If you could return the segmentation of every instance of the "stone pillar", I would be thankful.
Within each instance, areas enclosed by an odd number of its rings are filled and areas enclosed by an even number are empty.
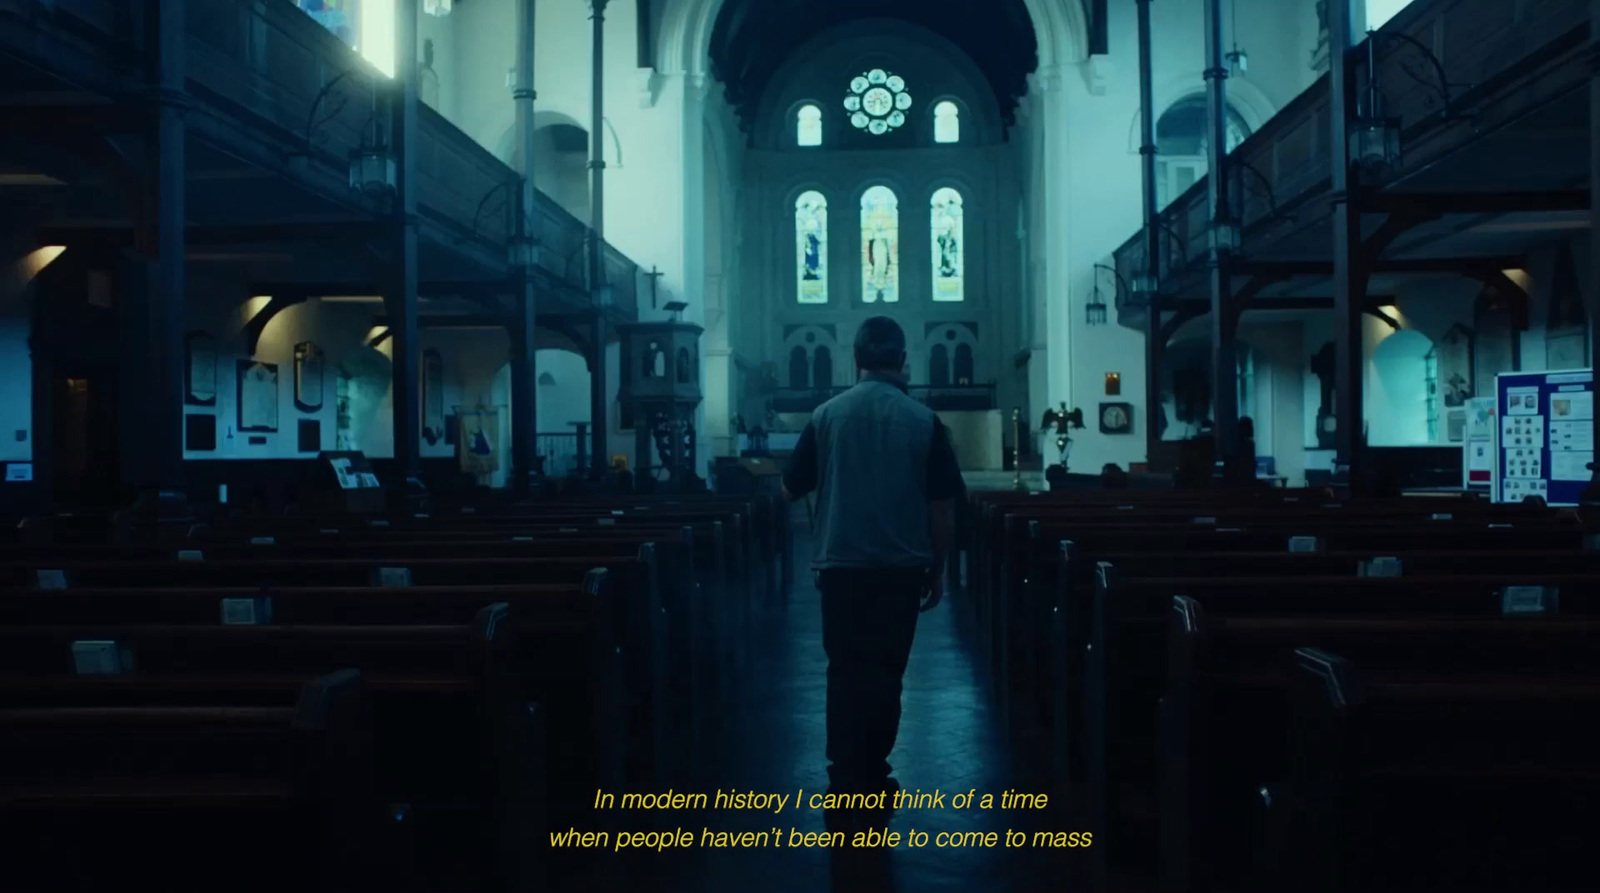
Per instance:
[[[709,75],[695,74],[684,77],[682,157],[684,176],[682,252],[682,279],[686,292],[681,298],[690,304],[683,317],[686,321],[702,323],[709,332],[716,331],[716,344],[721,360],[714,365],[711,361],[711,338],[698,339],[696,365],[704,398],[698,405],[682,414],[683,420],[694,429],[696,442],[694,453],[696,466],[712,454],[706,443],[712,433],[727,433],[732,412],[731,399],[726,383],[729,379],[730,354],[727,348],[726,303],[717,308],[717,325],[713,328],[711,297],[708,293],[707,240],[719,236],[708,231],[707,194],[706,102],[713,84]],[[689,469],[696,475],[705,476],[706,468],[697,467]],[[720,383],[712,387],[714,374]]]
[[[1226,141],[1228,111],[1225,83],[1229,73],[1223,58],[1222,0],[1206,0],[1205,19],[1206,70],[1208,117],[1208,187],[1211,217],[1210,249],[1208,261],[1212,347],[1212,400],[1216,466],[1218,473],[1237,450],[1235,432],[1238,420],[1238,383],[1235,312],[1231,278],[1238,224],[1230,200],[1228,155]]]
[[[392,146],[397,162],[391,250],[395,252],[392,278],[385,296],[391,335],[393,372],[392,395],[394,459],[399,473],[392,485],[405,493],[410,479],[421,479],[420,444],[421,412],[419,378],[420,353],[417,190],[417,153],[419,0],[396,0],[396,73],[392,99]]]
[[[1165,346],[1160,335],[1162,321],[1158,289],[1163,239],[1158,223],[1157,190],[1157,147],[1155,141],[1155,114],[1153,94],[1153,56],[1151,6],[1153,0],[1138,0],[1138,49],[1139,53],[1141,152],[1141,204],[1145,241],[1145,265],[1136,275],[1142,275],[1148,300],[1146,326],[1146,381],[1145,436],[1147,443],[1147,462],[1155,459],[1162,428],[1161,354]]]
[[[1589,352],[1591,369],[1600,361],[1600,197],[1596,184],[1600,184],[1600,28],[1593,23],[1600,23],[1600,0],[1591,0],[1590,30],[1588,51],[1591,64],[1590,104],[1590,179],[1591,199],[1590,256],[1587,287],[1582,289],[1589,326],[1590,346]],[[1590,530],[1600,529],[1600,465],[1591,458],[1591,482],[1580,497],[1581,511]],[[1600,413],[1593,413],[1595,434],[1600,436]]]
[[[1356,101],[1356,68],[1349,64],[1349,50],[1352,44],[1354,13],[1352,0],[1330,0],[1328,7],[1329,40],[1331,196],[1333,215],[1333,291],[1336,325],[1336,354],[1334,407],[1336,423],[1335,478],[1343,476],[1352,483],[1358,482],[1363,444],[1363,371],[1362,312],[1365,290],[1365,273],[1362,251],[1361,211],[1357,202],[1360,176],[1350,159],[1349,128]]]
[[[518,0],[518,39],[516,53],[517,82],[513,93],[520,161],[520,185],[515,236],[518,260],[516,310],[509,332],[511,367],[512,461],[513,491],[526,496],[530,482],[537,469],[537,380],[536,343],[537,293],[534,271],[538,261],[537,237],[531,217],[536,201],[534,166],[536,148],[534,55],[536,44],[536,0]]]
[[[169,504],[183,499],[184,333],[186,321],[186,111],[190,103],[186,94],[186,25],[184,0],[151,0],[147,6],[154,50],[149,61],[154,110],[150,156],[153,220],[146,221],[146,249],[154,263],[145,268],[149,279],[129,289],[143,294],[137,309],[139,331],[130,334],[144,346],[139,365],[123,386],[138,389],[140,395],[120,402],[138,410],[144,435],[137,443],[125,443],[127,483],[135,485],[145,499]]]
[[[1055,407],[1064,402],[1073,409],[1072,338],[1076,314],[1082,312],[1073,300],[1071,278],[1073,255],[1068,202],[1070,170],[1068,100],[1062,70],[1053,66],[1041,68],[1034,76],[1033,91],[1039,97],[1037,123],[1041,130],[1041,183],[1036,183],[1035,193],[1043,197],[1042,231],[1037,234],[1032,246],[1044,265],[1044,293],[1038,297],[1043,303],[1044,332],[1035,334],[1035,341],[1047,344],[1043,388],[1030,392],[1032,406],[1025,411],[1031,420],[1042,415],[1044,407]],[[1040,440],[1035,438],[1035,449],[1043,454]],[[1034,376],[1032,384],[1041,384]]]
[[[590,477],[598,479],[605,475],[609,465],[608,459],[609,407],[606,373],[606,351],[609,334],[607,317],[609,284],[606,280],[604,231],[604,91],[604,15],[608,0],[590,0],[592,11],[592,77],[590,195],[592,217],[589,238],[590,283],[592,304],[592,341],[589,362],[591,377],[591,460]]]

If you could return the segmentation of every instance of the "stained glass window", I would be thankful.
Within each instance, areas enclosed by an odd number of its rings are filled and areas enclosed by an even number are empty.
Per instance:
[[[861,200],[861,229],[863,260],[863,301],[869,303],[881,302],[893,303],[898,301],[898,201],[894,192],[887,187],[879,185],[867,189]]]
[[[960,134],[959,109],[952,101],[942,101],[934,107],[934,138],[936,143],[945,144],[959,143]]]
[[[821,110],[818,106],[808,104],[801,107],[797,115],[797,144],[802,147],[820,146],[822,142],[822,115]]]
[[[827,207],[825,197],[819,192],[807,191],[797,199],[795,216],[797,243],[797,299],[799,303],[818,304],[827,303]]]
[[[911,95],[907,93],[904,79],[881,69],[873,69],[852,79],[849,92],[843,101],[844,107],[851,116],[851,125],[874,135],[882,135],[903,125],[913,102]]]
[[[931,218],[933,273],[933,301],[958,302],[964,300],[964,226],[962,197],[955,189],[946,187],[936,191],[932,197]]]

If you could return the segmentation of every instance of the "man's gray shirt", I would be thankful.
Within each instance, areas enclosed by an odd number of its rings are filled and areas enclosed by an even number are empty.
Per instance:
[[[928,503],[956,498],[965,489],[947,431],[932,410],[908,395],[904,385],[892,377],[869,373],[856,385],[818,408],[801,434],[783,481],[793,499],[816,492],[814,568],[929,568],[934,559]]]

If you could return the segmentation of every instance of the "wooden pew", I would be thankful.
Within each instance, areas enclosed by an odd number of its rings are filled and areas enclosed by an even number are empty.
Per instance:
[[[1346,659],[1313,649],[1301,649],[1289,784],[1270,791],[1273,840],[1281,840],[1271,881],[1289,881],[1283,888],[1311,891],[1488,890],[1576,890],[1592,888],[1592,844],[1584,830],[1600,826],[1600,761],[1592,746],[1592,720],[1600,706],[1600,680],[1593,676],[1509,676],[1494,680],[1392,678],[1381,672],[1356,670]]]
[[[1287,778],[1292,654],[1297,647],[1315,647],[1357,657],[1367,666],[1390,672],[1446,674],[1465,680],[1493,675],[1553,675],[1600,672],[1600,653],[1592,647],[1600,633],[1600,619],[1546,614],[1449,618],[1300,615],[1236,617],[1209,613],[1198,599],[1178,596],[1169,615],[1167,680],[1161,704],[1160,758],[1162,889],[1168,893],[1245,887],[1250,877],[1250,827],[1261,786]]]
[[[131,884],[169,889],[199,889],[218,884],[241,890],[353,890],[383,876],[365,873],[379,867],[382,816],[371,793],[359,697],[359,674],[348,669],[279,690],[263,704],[237,707],[225,686],[216,688],[202,702],[173,706],[160,686],[101,690],[96,698],[67,705],[8,707],[0,711],[0,830],[7,842],[6,886],[11,889],[101,888]]]
[[[1100,564],[1091,630],[1085,658],[1083,747],[1085,791],[1091,829],[1108,837],[1093,855],[1096,879],[1108,878],[1110,861],[1144,848],[1155,849],[1156,813],[1153,802],[1142,803],[1131,781],[1156,777],[1158,700],[1166,677],[1165,627],[1173,596],[1187,594],[1230,616],[1317,612],[1330,615],[1424,615],[1463,617],[1500,615],[1502,608],[1501,590],[1509,586],[1543,586],[1559,590],[1565,613],[1596,613],[1600,577],[1532,577],[1524,575],[1445,577],[1337,577],[1121,579],[1115,566]]]

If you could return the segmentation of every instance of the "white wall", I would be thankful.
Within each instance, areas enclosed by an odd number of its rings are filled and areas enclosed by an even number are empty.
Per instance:
[[[1032,279],[1028,291],[1034,308],[1030,389],[1034,415],[1039,415],[1046,401],[1066,400],[1092,418],[1100,402],[1115,399],[1134,404],[1134,434],[1116,437],[1085,430],[1075,446],[1072,465],[1093,470],[1110,461],[1122,465],[1145,460],[1143,334],[1115,325],[1089,326],[1084,311],[1099,274],[1105,301],[1112,303],[1106,274],[1093,269],[1141,227],[1141,185],[1138,146],[1139,77],[1135,5],[1132,0],[1114,0],[1110,5],[1109,56],[1117,65],[1098,96],[1078,70],[1060,79],[1066,113],[1053,121],[1044,112],[1047,98],[1037,78],[1019,131],[1012,136],[1033,178],[1023,195],[1047,198],[1049,178],[1065,176],[1066,233],[1053,232],[1042,221],[1042,201],[1034,201],[1029,228]],[[1238,46],[1249,54],[1248,71],[1226,81],[1230,102],[1254,129],[1313,82],[1316,76],[1309,62],[1317,35],[1312,0],[1238,0]],[[1201,0],[1163,0],[1152,24],[1156,117],[1173,102],[1204,89],[1203,6]],[[1044,127],[1065,128],[1065,165],[1047,166],[1044,154]],[[1044,257],[1066,258],[1069,278],[1065,294],[1051,291]],[[1105,372],[1121,372],[1123,397],[1102,395]],[[1067,353],[1067,362],[1049,355]]]
[[[30,462],[33,458],[33,370],[29,339],[31,331],[31,306],[28,300],[28,288],[35,276],[63,254],[58,248],[35,248],[18,243],[0,245],[0,462]]]

